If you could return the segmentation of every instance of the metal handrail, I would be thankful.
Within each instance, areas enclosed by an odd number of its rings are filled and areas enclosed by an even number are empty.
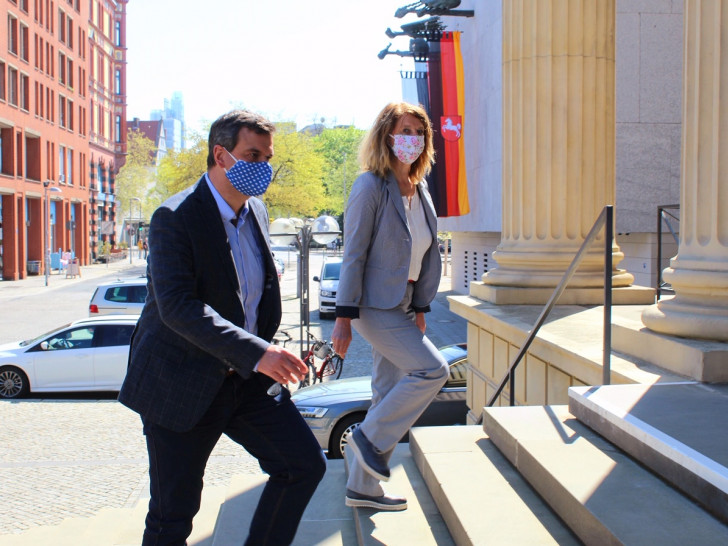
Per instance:
[[[679,210],[681,205],[675,205],[662,205],[657,207],[658,212],[657,219],[657,256],[656,279],[655,287],[656,289],[656,298],[659,302],[662,290],[671,290],[663,280],[662,275],[663,271],[662,264],[662,227],[663,221],[671,233],[676,245],[679,245],[679,238],[670,222],[670,218],[680,223],[680,218],[674,214],[667,211],[670,209]]]
[[[604,299],[603,374],[602,381],[604,385],[610,384],[611,364],[611,319],[612,297],[612,253],[613,231],[613,205],[607,205],[603,209],[582,244],[567,270],[546,304],[521,348],[509,366],[498,387],[487,403],[487,407],[492,407],[504,389],[506,384],[510,382],[510,389],[509,398],[511,407],[515,405],[515,370],[525,354],[556,302],[562,294],[581,262],[586,251],[591,245],[601,229],[605,226],[604,275]],[[482,424],[483,416],[482,412],[477,424]]]

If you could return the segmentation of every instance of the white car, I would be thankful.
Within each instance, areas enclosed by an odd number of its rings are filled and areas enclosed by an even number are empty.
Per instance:
[[[140,314],[144,305],[147,294],[147,280],[146,276],[127,279],[120,279],[102,284],[97,287],[89,303],[89,317],[111,314]]]
[[[334,316],[336,307],[336,295],[338,287],[342,260],[340,257],[332,257],[326,259],[323,263],[320,276],[314,276],[313,280],[320,283],[319,290],[319,317]]]
[[[0,345],[0,399],[20,399],[32,392],[119,391],[126,374],[130,340],[139,315],[110,315],[79,320],[30,340]]]

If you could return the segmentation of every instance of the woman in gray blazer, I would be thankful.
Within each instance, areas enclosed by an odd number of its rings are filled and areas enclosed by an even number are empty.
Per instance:
[[[441,272],[441,262],[437,239],[437,218],[424,178],[430,170],[434,157],[432,126],[423,108],[406,103],[390,103],[381,111],[360,149],[360,162],[363,172],[353,184],[345,215],[343,260],[337,293],[336,320],[332,337],[335,350],[344,357],[351,340],[351,325],[373,346],[372,404],[363,423],[351,436],[348,444],[352,455],[345,505],[394,511],[407,509],[406,499],[385,494],[380,482],[390,479],[388,463],[395,446],[424,411],[448,378],[448,365],[425,334],[426,327],[425,314],[438,289]]]

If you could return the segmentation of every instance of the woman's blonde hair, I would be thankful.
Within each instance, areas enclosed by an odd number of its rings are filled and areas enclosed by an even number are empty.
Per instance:
[[[421,155],[410,167],[410,178],[416,183],[422,180],[431,170],[434,161],[433,132],[431,123],[423,107],[404,102],[387,104],[378,115],[372,127],[362,142],[359,152],[359,160],[362,170],[372,172],[383,178],[386,178],[396,158],[390,147],[388,139],[400,118],[407,114],[413,115],[423,123],[424,128],[425,146]]]

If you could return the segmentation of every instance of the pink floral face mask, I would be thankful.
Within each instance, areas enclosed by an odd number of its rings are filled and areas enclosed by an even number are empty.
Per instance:
[[[395,134],[397,135],[392,135],[393,141],[391,148],[397,158],[403,163],[409,165],[415,162],[424,149],[425,143],[425,137],[422,135],[413,135]]]

